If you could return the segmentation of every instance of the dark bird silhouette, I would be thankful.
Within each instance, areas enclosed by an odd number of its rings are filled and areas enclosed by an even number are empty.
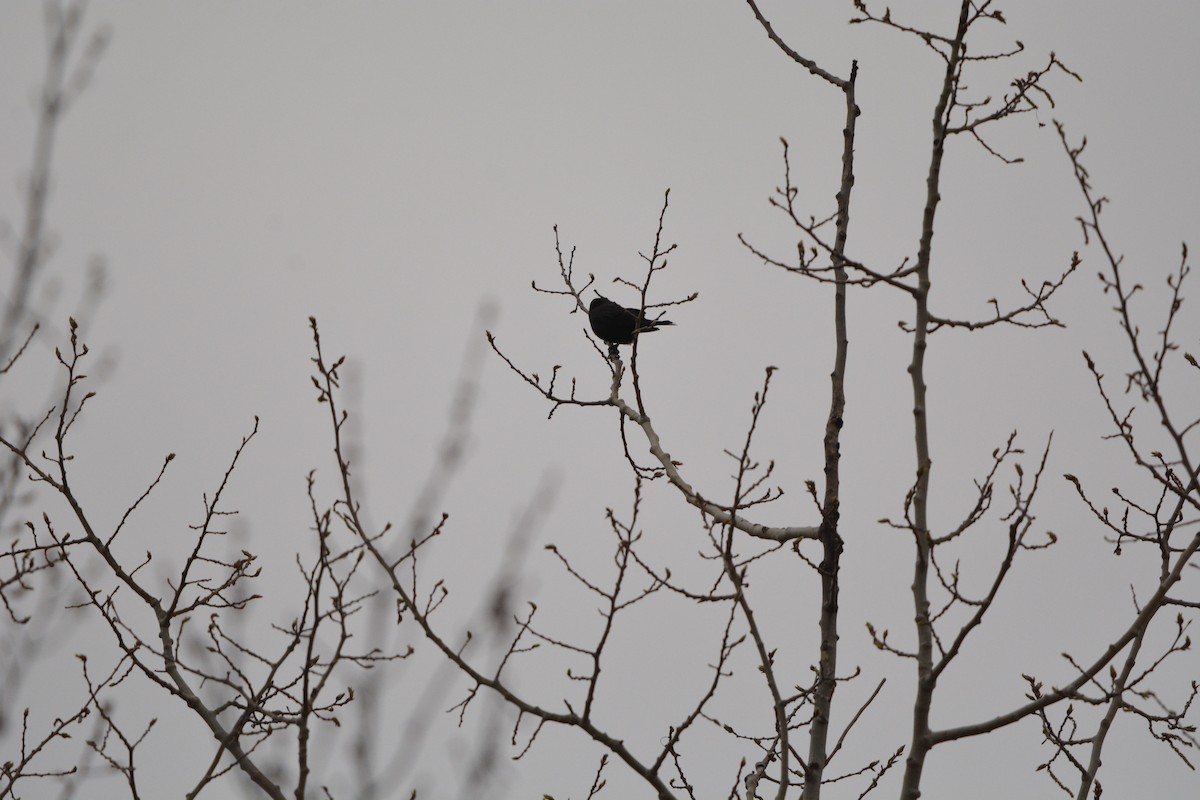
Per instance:
[[[673,325],[671,321],[663,319],[647,319],[640,309],[624,307],[602,296],[598,296],[589,305],[589,319],[591,327],[596,336],[611,345],[631,344],[636,336],[641,333],[657,331],[661,325]]]

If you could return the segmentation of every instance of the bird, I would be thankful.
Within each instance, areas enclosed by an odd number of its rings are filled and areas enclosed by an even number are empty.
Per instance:
[[[614,347],[620,344],[631,344],[636,336],[641,333],[657,331],[661,325],[674,325],[670,320],[661,319],[647,319],[641,309],[624,307],[598,294],[590,303],[588,313],[591,327],[596,336]]]

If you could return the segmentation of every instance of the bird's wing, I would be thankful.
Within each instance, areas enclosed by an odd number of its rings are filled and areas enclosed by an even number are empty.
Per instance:
[[[596,308],[596,313],[601,319],[608,320],[637,319],[637,314],[636,310],[627,309],[614,302],[608,301]]]

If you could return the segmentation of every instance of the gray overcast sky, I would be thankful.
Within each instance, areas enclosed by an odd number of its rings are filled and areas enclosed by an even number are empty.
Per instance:
[[[79,288],[81,267],[94,253],[106,261],[109,288],[89,338],[116,362],[80,434],[80,491],[111,517],[141,492],[167,451],[181,455],[138,534],[149,539],[192,522],[254,414],[264,422],[233,489],[249,549],[306,547],[304,476],[314,466],[331,478],[327,430],[311,392],[307,316],[317,316],[329,351],[350,354],[358,376],[365,455],[360,471],[376,520],[403,518],[432,459],[464,355],[483,341],[475,320],[484,302],[499,309],[491,326],[508,355],[534,371],[560,364],[591,395],[603,391],[607,375],[563,302],[528,290],[557,281],[552,225],[604,288],[615,276],[635,277],[669,186],[668,238],[680,245],[657,286],[663,299],[701,293],[646,350],[644,369],[659,430],[701,491],[728,492],[728,465],[720,451],[739,444],[764,366],[779,365],[761,446],[790,494],[762,518],[792,524],[812,522],[801,481],[818,477],[831,341],[827,292],[758,264],[736,241],[739,232],[780,254],[795,240],[765,199],[782,178],[779,136],[793,143],[793,169],[812,214],[829,213],[840,167],[841,98],[783,57],[740,2],[472,2],[427,3],[93,3],[87,23],[112,28],[112,43],[60,135],[50,219],[60,243],[50,269],[67,293],[55,312],[63,320]],[[1193,3],[1005,2],[1008,22],[980,46],[1027,45],[1023,59],[982,71],[972,90],[993,95],[1052,51],[1085,79],[1052,78],[1056,105],[999,128],[991,143],[1026,163],[1006,168],[965,140],[951,147],[935,257],[936,304],[960,316],[987,315],[986,299],[1019,300],[1019,279],[1054,278],[1082,245],[1074,218],[1082,206],[1050,120],[1091,141],[1088,161],[1098,191],[1109,196],[1108,229],[1152,299],[1200,219],[1198,6]],[[1078,351],[1109,354],[1108,373],[1121,372],[1115,325],[1093,275],[1100,265],[1086,262],[1059,308],[1068,330],[938,337],[930,351],[938,523],[950,524],[992,449],[1015,427],[1031,451],[1056,430],[1051,475],[1069,471],[1102,487],[1123,475]],[[610,416],[566,409],[549,422],[539,400],[491,355],[485,357],[469,461],[443,500],[456,522],[445,558],[470,612],[470,582],[487,577],[508,525],[544,480],[558,490],[536,536],[607,564],[604,507],[627,508],[630,483]],[[846,435],[844,661],[893,678],[887,714],[903,715],[910,674],[868,649],[864,619],[910,637],[907,544],[873,522],[898,513],[911,473],[906,339],[894,325],[909,312],[900,297],[877,289],[851,296],[851,363]],[[761,3],[790,44],[840,75],[858,58],[860,119],[851,255],[892,265],[915,252],[939,62],[916,42],[880,28],[847,25],[849,1]],[[1027,568],[1029,590],[1000,611],[969,664],[991,667],[981,692],[966,666],[957,690],[970,713],[994,712],[1021,697],[1020,671],[1062,678],[1064,640],[1089,653],[1114,629],[1101,617],[1128,613],[1128,585],[1145,575],[1143,562],[1115,560],[1060,485],[1044,512],[1066,546]],[[0,85],[0,215],[18,227],[44,50],[39,3],[6,3],[0,33],[6,79]],[[1050,795],[1050,783],[1035,775],[1037,730],[1003,738],[1013,758],[965,745],[934,755],[927,797]],[[512,797],[584,795],[593,760],[565,761],[566,742],[548,742],[509,783]],[[1192,796],[1196,778],[1133,735],[1109,753],[1112,797],[1140,794],[1120,781],[1125,758],[1163,762],[1161,798]],[[662,539],[693,553],[699,530],[677,496],[657,486],[648,513]],[[799,630],[791,658],[806,665],[815,629],[814,578],[805,570],[779,610]],[[561,580],[535,546],[524,590],[544,602]],[[956,2],[894,3],[920,24],[951,26]],[[635,674],[631,704],[669,692],[672,676]],[[981,788],[971,770],[1002,764],[1014,783]],[[648,621],[624,643],[635,654],[662,633]],[[286,581],[291,563],[268,563],[264,581]],[[618,773],[612,796],[647,796]],[[884,738],[862,745],[875,758],[901,743]],[[179,790],[168,775],[151,776],[162,797]],[[1195,317],[1180,339],[1197,350]],[[956,721],[949,694],[939,720]],[[54,339],[31,356],[48,360]]]

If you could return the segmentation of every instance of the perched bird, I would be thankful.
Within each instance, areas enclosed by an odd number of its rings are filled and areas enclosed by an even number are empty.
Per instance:
[[[658,330],[658,326],[675,324],[668,320],[662,319],[647,319],[640,309],[624,307],[602,296],[598,296],[589,305],[589,319],[591,327],[596,336],[613,346],[620,344],[631,344],[637,334]]]

